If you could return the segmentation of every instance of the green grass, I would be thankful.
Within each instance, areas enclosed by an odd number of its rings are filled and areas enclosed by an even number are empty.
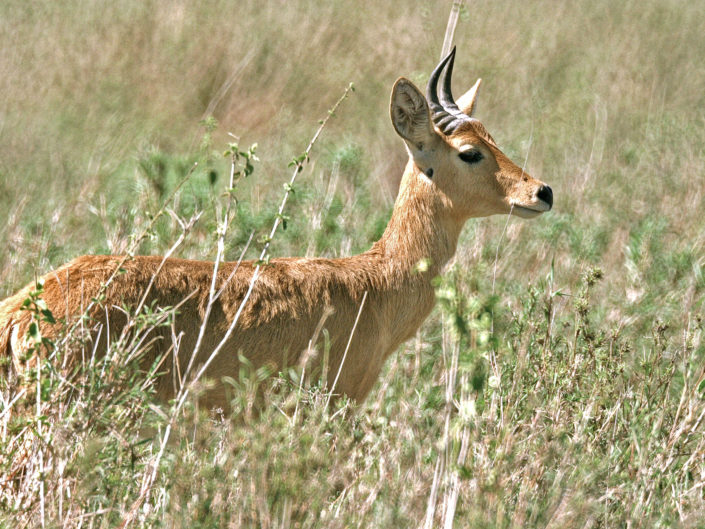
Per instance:
[[[52,363],[44,364],[41,390],[46,414],[2,424],[0,476],[11,477],[14,489],[0,489],[0,525],[117,527],[139,499],[134,527],[437,527],[452,520],[455,527],[699,527],[705,514],[704,358],[705,266],[705,13],[698,4],[679,0],[606,2],[466,2],[457,30],[456,96],[482,76],[478,115],[506,153],[555,190],[555,210],[533,221],[492,217],[468,222],[456,258],[439,284],[439,305],[417,335],[390,359],[380,382],[361,406],[343,402],[326,409],[324,390],[295,370],[263,382],[266,406],[253,414],[248,404],[258,377],[244,372],[232,385],[235,420],[218,420],[188,406],[177,424],[146,498],[140,489],[156,458],[166,410],[156,404],[129,354],[136,344],[126,344],[95,366],[108,377],[80,372],[76,389],[51,375]],[[357,87],[324,131],[287,205],[287,227],[272,240],[272,255],[345,256],[365,250],[380,235],[388,218],[407,154],[388,120],[389,93],[396,77],[405,76],[422,86],[438,58],[450,2],[190,2],[8,2],[0,6],[0,251],[0,297],[8,296],[33,278],[82,253],[123,253],[190,171],[190,178],[167,205],[182,217],[204,212],[175,255],[212,260],[230,167],[222,154],[233,133],[241,146],[258,142],[256,172],[238,184],[225,258],[236,260],[254,232],[247,257],[256,258],[275,217],[292,158],[302,152],[320,120],[351,81]],[[163,254],[181,234],[178,224],[166,215],[137,247],[140,253]],[[142,332],[159,322],[159,313],[139,314]]]

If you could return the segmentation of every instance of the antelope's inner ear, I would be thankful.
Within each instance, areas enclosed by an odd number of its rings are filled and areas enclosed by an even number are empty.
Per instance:
[[[393,88],[390,106],[390,114],[393,125],[396,131],[407,143],[413,154],[416,151],[422,151],[429,145],[435,142],[437,138],[431,122],[429,108],[425,97],[410,81],[404,78],[399,78]]]

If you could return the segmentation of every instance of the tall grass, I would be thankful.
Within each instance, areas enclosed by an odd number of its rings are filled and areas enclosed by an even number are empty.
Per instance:
[[[325,389],[295,370],[261,382],[267,405],[253,415],[248,399],[260,381],[246,369],[233,383],[233,420],[220,420],[199,411],[196,398],[184,411],[134,522],[145,526],[258,527],[438,526],[451,527],[698,527],[704,513],[703,345],[705,117],[705,14],[696,2],[629,0],[625,2],[465,2],[457,29],[456,95],[483,77],[478,114],[507,154],[555,189],[555,210],[531,222],[493,218],[470,221],[446,277],[438,285],[439,306],[416,337],[391,358],[381,381],[365,403],[325,407]],[[35,276],[81,253],[124,252],[197,161],[196,169],[168,207],[182,217],[204,212],[176,252],[179,256],[213,260],[229,167],[221,152],[234,134],[243,146],[257,141],[260,161],[252,178],[239,184],[225,256],[236,260],[254,232],[247,256],[256,258],[275,218],[290,160],[301,153],[317,122],[350,81],[357,90],[328,126],[287,206],[287,228],[272,240],[273,255],[346,255],[366,249],[385,226],[406,155],[388,122],[388,96],[394,80],[402,74],[422,86],[438,58],[450,2],[161,2],[8,2],[0,4],[0,240],[0,296],[8,295]],[[49,362],[39,372],[39,390],[23,396],[34,410],[38,393],[44,411],[2,424],[2,524],[112,527],[122,522],[140,498],[168,411],[150,398],[151,373],[137,373],[129,343],[69,381],[57,378]],[[177,221],[158,220],[137,251],[163,254],[182,233]],[[140,330],[168,321],[168,313],[139,314]]]

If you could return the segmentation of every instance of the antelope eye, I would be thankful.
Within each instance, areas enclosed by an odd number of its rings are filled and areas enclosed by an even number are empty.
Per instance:
[[[473,164],[477,163],[483,159],[483,155],[479,150],[475,149],[470,149],[460,152],[459,155],[460,159],[467,163]]]

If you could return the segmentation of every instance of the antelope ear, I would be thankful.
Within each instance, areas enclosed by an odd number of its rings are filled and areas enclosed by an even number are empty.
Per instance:
[[[391,120],[396,131],[406,142],[411,151],[414,158],[437,140],[437,135],[432,126],[428,104],[423,94],[408,80],[404,78],[399,78],[394,85],[391,96],[390,111]]]
[[[471,88],[456,101],[457,105],[464,114],[471,118],[476,108],[476,102],[477,96],[482,79],[478,79],[472,88]]]

